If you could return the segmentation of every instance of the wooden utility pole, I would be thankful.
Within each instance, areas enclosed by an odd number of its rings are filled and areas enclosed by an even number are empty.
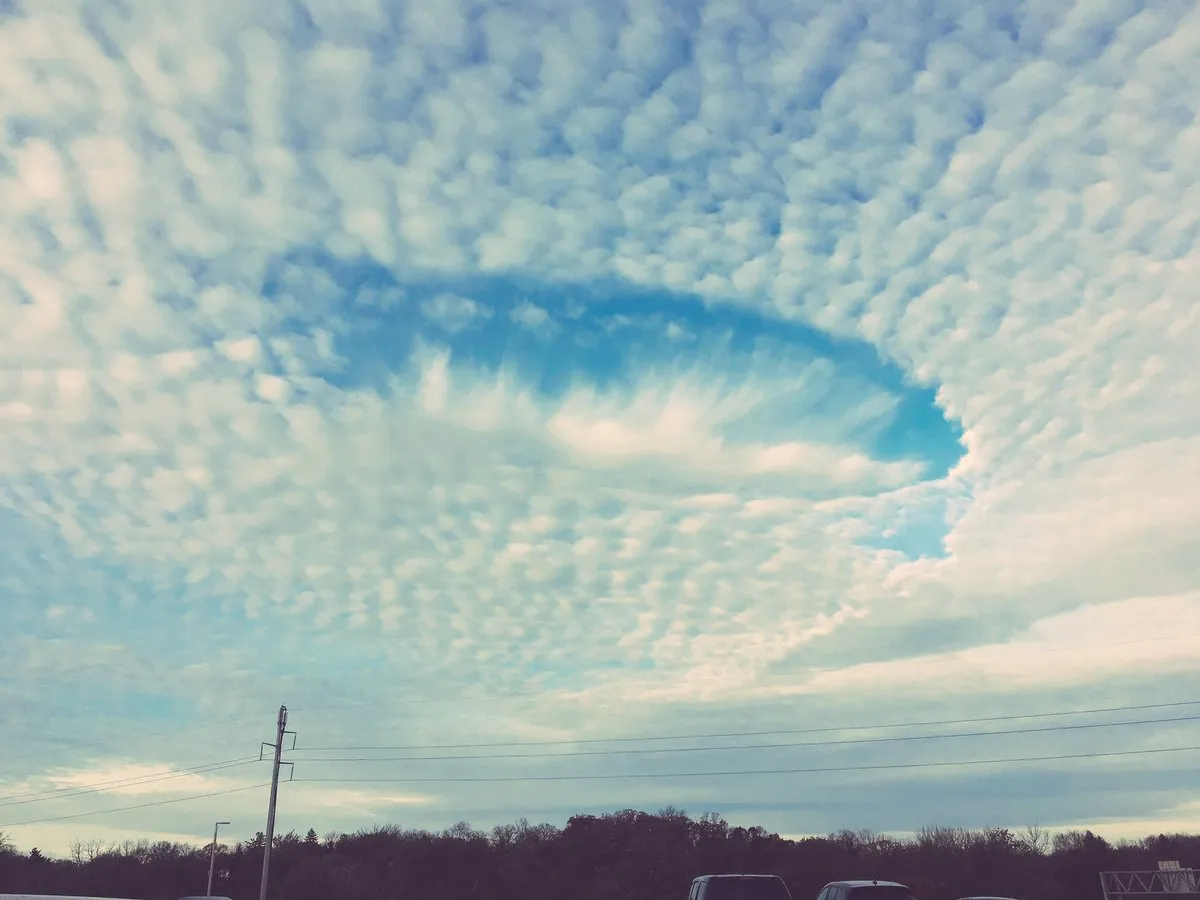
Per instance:
[[[267,900],[270,860],[273,843],[279,778],[282,762],[283,744],[285,735],[291,733],[287,729],[287,707],[281,705],[278,716],[276,742],[272,745],[263,743],[263,747],[271,746],[274,751],[273,770],[270,793],[259,900]]]

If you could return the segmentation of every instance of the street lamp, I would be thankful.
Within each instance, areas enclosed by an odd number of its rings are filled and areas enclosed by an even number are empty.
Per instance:
[[[210,898],[212,895],[213,880],[217,845],[217,836],[218,830],[221,825],[229,825],[231,822],[221,821],[215,823],[213,839],[210,856],[210,864],[208,872],[208,877],[207,888],[205,896]]]

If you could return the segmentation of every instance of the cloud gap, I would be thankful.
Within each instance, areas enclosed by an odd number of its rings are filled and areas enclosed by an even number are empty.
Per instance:
[[[743,307],[706,302],[696,296],[642,288],[611,279],[602,284],[543,281],[516,276],[399,279],[374,262],[340,260],[314,251],[275,260],[268,268],[261,293],[282,312],[281,326],[300,331],[314,320],[305,307],[319,308],[334,332],[337,361],[320,375],[337,390],[371,389],[387,394],[432,347],[448,355],[448,373],[467,371],[478,381],[499,379],[529,394],[533,403],[564,404],[581,391],[631,402],[650,385],[668,392],[686,380],[698,404],[725,402],[740,390],[747,398],[743,409],[735,401],[721,417],[725,439],[776,442],[803,440],[851,446],[880,461],[920,460],[926,478],[942,478],[962,456],[961,428],[941,414],[934,389],[914,384],[904,369],[882,358],[870,343],[831,335],[802,323],[772,319]],[[717,392],[705,400],[705,385]]]

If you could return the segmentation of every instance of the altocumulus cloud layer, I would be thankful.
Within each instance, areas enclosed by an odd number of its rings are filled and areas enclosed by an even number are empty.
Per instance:
[[[1193,3],[1086,2],[399,4],[386,1],[17,3],[0,5],[0,323],[0,639],[5,797],[116,781],[103,792],[2,808],[0,823],[32,821],[253,784],[266,773],[236,767],[147,783],[144,774],[256,753],[280,701],[292,704],[301,747],[594,738],[908,721],[1180,699],[1200,621],[1194,530],[1200,522],[1200,251],[1200,14]],[[549,817],[616,806],[711,808],[790,834],[843,827],[906,830],[930,823],[1095,824],[1114,832],[1169,828],[1194,816],[1175,793],[1195,785],[1194,754],[991,768],[623,781],[289,785],[281,825],[354,828],[383,818],[430,826]],[[883,745],[446,762],[297,762],[297,778],[415,778],[699,772],[1058,754],[1198,744],[1194,724]],[[252,793],[9,829],[22,844],[61,848],[74,834],[202,836],[215,817],[257,831],[262,798]]]

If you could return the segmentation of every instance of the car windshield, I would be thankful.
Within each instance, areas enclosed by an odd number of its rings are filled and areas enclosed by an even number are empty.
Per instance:
[[[891,885],[870,885],[851,888],[849,892],[849,900],[914,900],[913,896],[909,889],[904,887]]]
[[[716,878],[709,881],[704,895],[705,900],[792,900],[782,881],[776,878]]]

